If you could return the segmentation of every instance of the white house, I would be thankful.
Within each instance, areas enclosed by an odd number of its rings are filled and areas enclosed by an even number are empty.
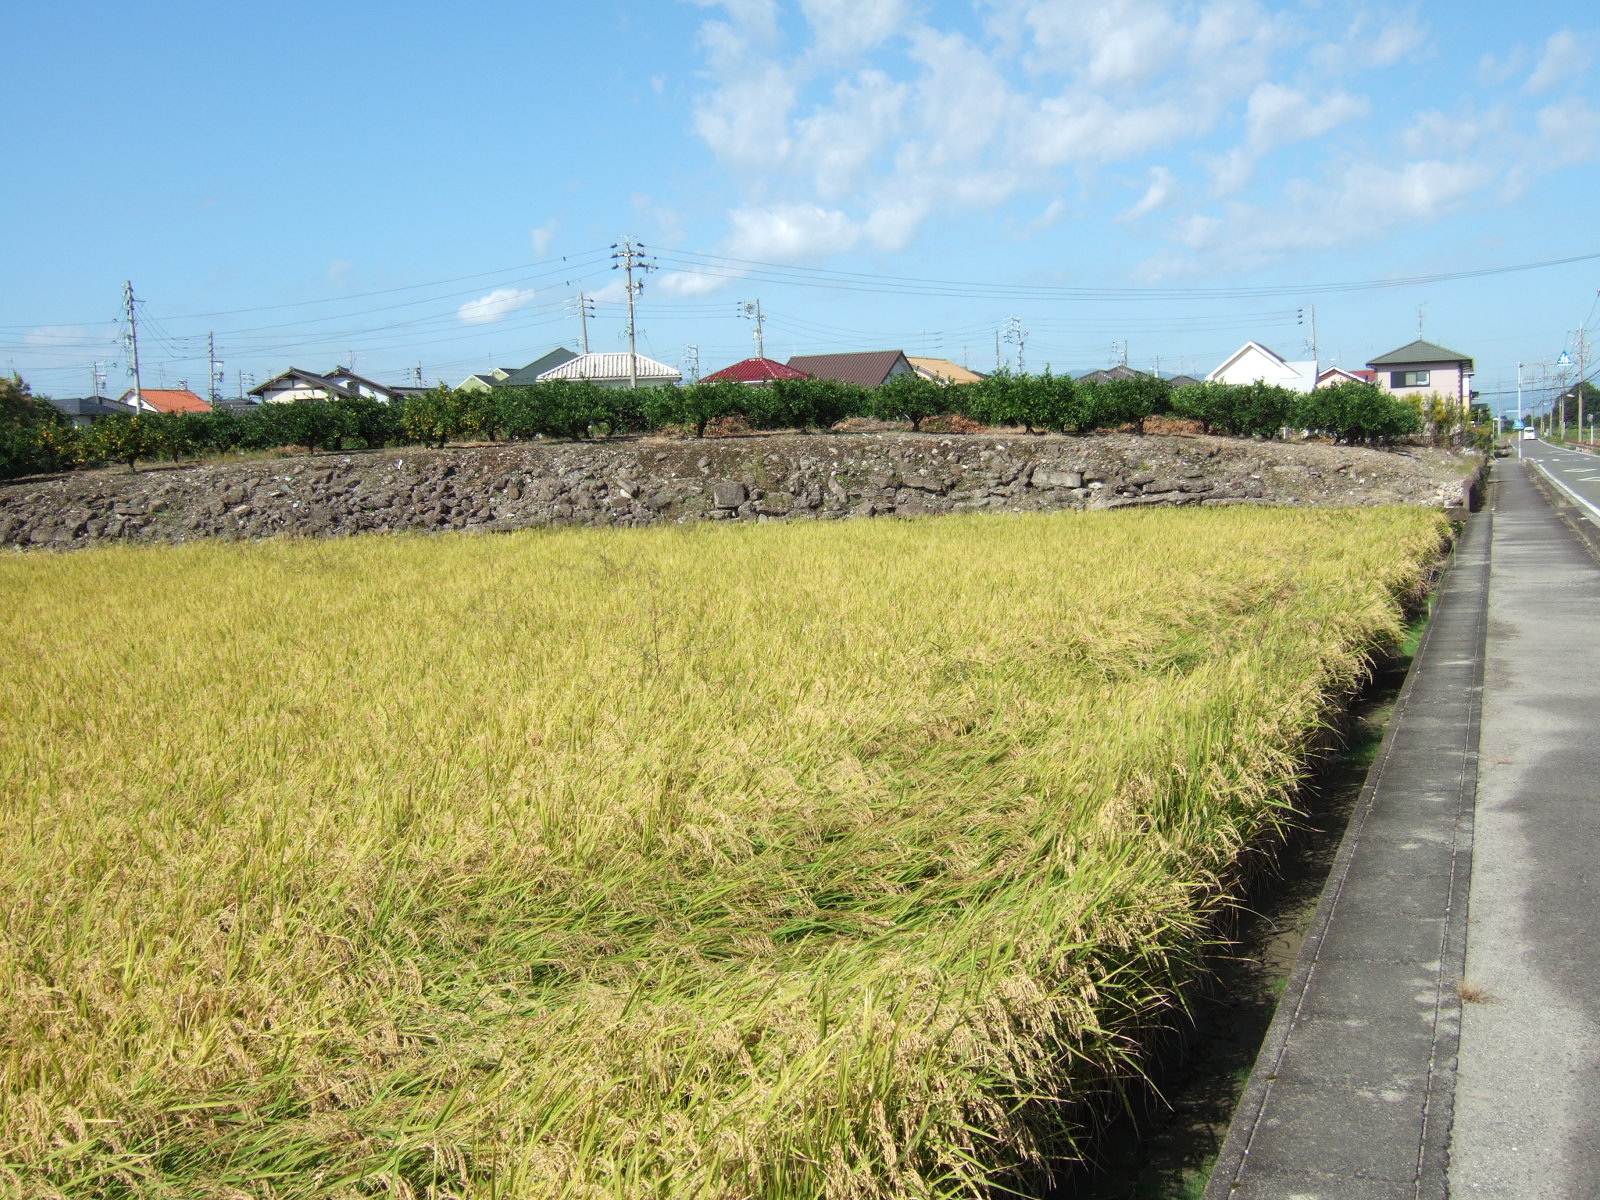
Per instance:
[[[1383,390],[1399,397],[1420,399],[1437,395],[1456,402],[1463,408],[1469,407],[1471,397],[1471,381],[1474,374],[1473,360],[1462,354],[1423,340],[1419,340],[1369,361],[1367,366],[1377,372],[1377,382]]]
[[[1311,392],[1317,381],[1317,365],[1315,361],[1290,362],[1261,344],[1250,341],[1206,377],[1206,381],[1243,385],[1259,381],[1301,392]]]
[[[340,367],[324,375],[293,368],[251,389],[250,394],[265,403],[277,403],[316,400],[348,399],[355,397],[364,397],[391,404],[399,395],[399,391],[360,376],[346,368]]]
[[[539,374],[538,381],[544,382],[562,379],[589,382],[609,388],[629,388],[635,379],[640,386],[670,386],[682,383],[682,374],[677,369],[644,356],[625,352],[583,353]]]

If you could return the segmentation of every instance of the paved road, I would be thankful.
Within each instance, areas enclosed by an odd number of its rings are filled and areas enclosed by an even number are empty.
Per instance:
[[[1484,989],[1487,1000],[1463,1005],[1449,1180],[1451,1197],[1564,1200],[1600,1195],[1600,924],[1600,654],[1600,568],[1568,528],[1549,519],[1550,509],[1523,472],[1506,462],[1499,469],[1496,487],[1475,837],[1465,974],[1468,987]],[[1579,520],[1600,518],[1600,460],[1586,454],[1525,442],[1525,451],[1570,494],[1597,506]]]
[[[1566,498],[1575,504],[1588,520],[1600,528],[1600,456],[1585,452],[1572,450],[1538,441],[1525,440],[1517,443],[1523,458],[1538,464]],[[1511,473],[1504,469],[1510,460],[1502,460],[1502,477]]]
[[[1206,1192],[1207,1200],[1379,1198],[1593,1198],[1600,1192],[1600,720],[1600,459],[1527,441],[1524,461],[1499,461],[1487,509],[1471,519],[1311,928]],[[1539,490],[1541,469],[1560,486]]]

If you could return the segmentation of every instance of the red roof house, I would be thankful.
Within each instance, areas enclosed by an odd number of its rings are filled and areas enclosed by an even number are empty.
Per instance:
[[[120,398],[120,402],[132,406],[139,411],[168,413],[209,412],[212,407],[197,394],[187,389],[163,389],[141,388],[136,402],[134,392],[131,388]]]
[[[810,376],[804,371],[765,357],[752,357],[707,375],[701,382],[737,382],[756,385],[766,384],[778,379],[804,379]]]

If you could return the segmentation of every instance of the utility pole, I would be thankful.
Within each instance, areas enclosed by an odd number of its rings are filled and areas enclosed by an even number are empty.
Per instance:
[[[134,380],[134,409],[137,414],[143,405],[137,334],[136,301],[131,282],[125,282],[124,299],[128,330],[126,340],[131,352],[131,370]]]
[[[412,369],[412,373],[414,384],[419,387],[423,385],[423,379],[424,375],[422,362],[420,362]]]
[[[1019,316],[1012,315],[1007,318],[1008,324],[1004,340],[1017,346],[1017,372],[1019,376],[1025,374],[1025,351],[1026,331],[1023,327]]]
[[[637,388],[637,364],[635,310],[635,296],[643,289],[643,280],[635,284],[633,276],[636,269],[643,273],[655,269],[655,265],[644,256],[645,247],[631,237],[625,237],[622,242],[612,246],[613,269],[624,269],[628,311],[629,371],[630,388]]]
[[[214,406],[219,398],[219,387],[220,377],[218,369],[220,364],[216,356],[214,338],[214,332],[208,332],[208,354],[209,362],[208,385],[208,402]]]
[[[995,332],[995,369],[997,373],[1001,371],[1002,367],[1002,362],[1000,344],[1001,334],[998,328]]]
[[[683,356],[684,373],[691,383],[697,382],[699,378],[700,363],[699,356],[699,347],[695,344],[685,345]]]
[[[92,396],[97,399],[101,397],[103,389],[106,383],[106,363],[98,360],[93,363],[92,376],[93,387]]]
[[[587,320],[593,313],[594,302],[581,289],[575,303],[576,311],[580,324],[580,341],[582,353],[586,355],[589,353],[589,343],[587,331]]]
[[[758,358],[765,358],[764,347],[764,319],[759,298],[752,302],[741,302],[738,306],[739,315],[754,322],[754,339],[756,346]]]
[[[1313,358],[1313,388],[1320,373],[1320,367],[1317,332],[1316,327],[1316,310],[1314,305],[1309,305],[1298,310],[1298,322],[1303,324],[1309,321],[1311,351]]]
[[[1577,376],[1578,382],[1576,386],[1578,404],[1577,409],[1577,427],[1579,440],[1583,441],[1584,417],[1584,394],[1586,335],[1586,331],[1581,325],[1577,332],[1578,366]]]

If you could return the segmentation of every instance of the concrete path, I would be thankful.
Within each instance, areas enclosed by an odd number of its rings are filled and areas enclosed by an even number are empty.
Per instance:
[[[1600,1195],[1600,952],[1595,946],[1600,848],[1600,566],[1527,477],[1536,464],[1499,463],[1489,506],[1470,521],[1323,894],[1299,963],[1287,986],[1206,1192],[1206,1200],[1465,1197],[1590,1197]]]

